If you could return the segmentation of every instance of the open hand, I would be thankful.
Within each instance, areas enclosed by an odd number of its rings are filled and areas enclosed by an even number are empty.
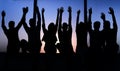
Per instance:
[[[28,7],[24,8],[23,9],[23,13],[27,13],[28,11]]]
[[[42,13],[46,12],[45,11],[44,7],[43,9],[42,7]]]
[[[81,11],[79,10],[78,9],[77,14],[80,14]]]
[[[64,8],[62,6],[60,9],[61,14],[62,13],[64,12]]]
[[[105,19],[105,15],[102,11],[101,15],[101,19]]]
[[[89,9],[89,14],[92,14],[92,8]]]
[[[5,11],[2,11],[1,15],[2,15],[3,18],[6,14]]]
[[[72,12],[72,9],[69,5],[68,10],[68,12]]]
[[[114,12],[113,8],[111,6],[109,9],[109,13],[108,11],[109,14],[113,14]]]

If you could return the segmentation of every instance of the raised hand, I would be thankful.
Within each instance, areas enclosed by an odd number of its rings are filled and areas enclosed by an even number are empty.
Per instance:
[[[89,9],[89,14],[92,14],[92,8]]]
[[[59,7],[57,10],[58,14],[60,11]]]
[[[77,14],[80,14],[81,11],[79,10],[78,9]]]
[[[68,12],[72,12],[72,9],[69,5],[68,10]]]
[[[61,14],[62,13],[64,12],[64,8],[62,6],[60,9]]]
[[[108,14],[109,13],[110,14],[114,14],[114,11],[112,7],[110,7],[109,10]]]
[[[3,18],[6,14],[5,11],[2,11],[1,15],[2,15]]]
[[[105,19],[105,15],[102,11],[101,15],[101,19]]]
[[[43,9],[42,7],[42,13],[46,12],[45,11],[44,7]]]
[[[23,9],[23,13],[25,13],[25,15],[28,11],[28,7],[24,8]]]
[[[108,13],[112,15],[113,25],[113,29],[117,31],[118,28],[116,18],[114,14],[114,11],[112,7],[109,7],[109,12]]]

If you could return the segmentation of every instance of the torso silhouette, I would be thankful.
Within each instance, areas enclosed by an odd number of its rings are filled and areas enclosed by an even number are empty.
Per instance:
[[[29,47],[30,45],[31,50],[30,51],[34,53],[37,53],[35,52],[39,53],[40,51],[41,44],[40,37],[40,28],[37,26],[33,28],[29,28],[29,26],[27,30],[26,28],[26,31],[28,35]]]
[[[19,52],[19,42],[18,33],[18,29],[16,28],[12,28],[14,29],[8,29],[4,30],[4,32],[6,35],[8,39],[8,41],[7,52],[10,53]]]
[[[56,51],[56,47],[55,44],[57,40],[56,33],[56,29],[52,29],[54,30],[48,30],[44,31],[44,35],[42,40],[45,41],[45,45],[44,49],[46,53],[54,53],[55,55]]]
[[[77,43],[76,52],[79,52],[80,48],[87,48],[87,28],[86,24],[82,23],[84,24],[78,24],[76,28]]]
[[[96,48],[100,49],[101,48],[103,44],[101,43],[103,42],[102,39],[103,38],[102,35],[102,31],[91,30],[93,31],[90,32],[90,47],[92,48]]]
[[[104,40],[105,42],[103,43],[107,43],[105,45],[105,52],[109,52],[107,53],[111,52],[109,53],[116,52],[117,52],[119,48],[117,47],[119,47],[116,41],[117,39],[117,31],[114,29],[113,29],[105,30],[105,29],[103,30],[104,34]]]
[[[73,53],[73,50],[71,42],[72,44],[71,40],[72,36],[72,28],[70,27],[69,26],[68,30],[64,31],[63,30],[59,31],[59,38],[61,46],[62,50],[63,48],[62,52],[65,53],[69,54]]]

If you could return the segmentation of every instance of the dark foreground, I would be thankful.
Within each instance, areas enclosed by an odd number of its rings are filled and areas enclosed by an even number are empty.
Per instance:
[[[87,55],[84,59],[80,57],[75,55],[71,56],[64,56],[59,54],[53,55],[41,54],[34,56],[30,54],[23,54],[9,55],[8,57],[6,53],[0,53],[0,71],[120,71],[120,54],[115,55],[117,56],[111,56],[113,57],[109,56],[107,57],[103,55],[102,57],[88,56]]]

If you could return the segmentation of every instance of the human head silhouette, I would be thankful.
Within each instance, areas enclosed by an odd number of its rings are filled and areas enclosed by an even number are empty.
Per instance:
[[[81,29],[85,27],[85,26],[84,22],[80,22],[79,24],[79,28],[81,28]]]
[[[48,27],[49,32],[50,31],[53,31],[55,27],[54,23],[52,22],[51,22]]]
[[[27,51],[28,43],[25,39],[22,39],[21,41],[21,45],[20,43],[22,50],[22,52],[26,52]]]
[[[94,22],[94,30],[99,30],[100,26],[100,22],[99,21],[95,21],[97,22]]]
[[[110,28],[110,22],[109,21],[105,21],[104,25],[104,29],[109,30]]]
[[[29,21],[30,28],[31,27],[35,27],[34,19],[32,17]]]
[[[63,31],[67,31],[68,26],[66,22],[64,22],[63,25]]]
[[[10,21],[9,24],[9,29],[13,29],[15,26],[15,22],[14,21]]]
[[[21,42],[21,46],[25,46],[27,43],[28,42],[24,39],[22,39]]]

